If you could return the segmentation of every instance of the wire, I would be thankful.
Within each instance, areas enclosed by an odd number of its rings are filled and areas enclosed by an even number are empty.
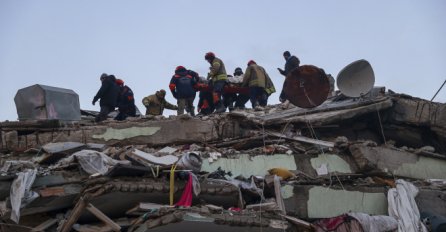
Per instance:
[[[383,139],[385,145],[387,145],[385,136],[383,128],[381,119],[379,111],[378,106],[376,106],[377,113],[380,126],[381,132]]]
[[[308,127],[310,131],[310,135],[315,139],[319,140],[315,132],[310,120],[307,120],[307,127]],[[323,155],[324,158],[328,165],[329,162],[323,150],[321,145],[316,146],[318,147]],[[344,188],[342,183],[338,175],[334,172],[333,173],[337,179],[343,190],[345,191],[345,188]],[[330,188],[332,184],[332,180],[330,170],[328,170],[328,171],[330,178],[330,186],[329,186]],[[306,112],[305,111],[305,116],[307,116]]]

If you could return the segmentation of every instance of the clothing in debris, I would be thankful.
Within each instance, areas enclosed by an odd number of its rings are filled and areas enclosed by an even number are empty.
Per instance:
[[[216,57],[212,52],[208,52],[205,56],[205,59],[211,64],[210,71],[208,74],[209,83],[212,88],[213,102],[217,113],[225,112],[226,108],[223,103],[223,99],[222,98],[224,86],[226,85],[227,79],[227,75],[226,71],[225,66],[222,60]]]
[[[300,64],[300,60],[295,56],[294,55],[292,56],[289,51],[285,51],[283,55],[283,56],[286,61],[284,70],[278,68],[279,72],[286,77],[289,73],[291,73],[294,69],[298,68]],[[280,101],[283,102],[287,100],[287,97],[285,93],[284,94],[285,81],[283,86],[282,91],[279,98]]]
[[[175,206],[190,207],[192,204],[192,200],[193,196],[192,191],[193,193],[193,179],[191,174],[189,174],[188,180],[184,189],[182,195],[180,199],[175,205]]]
[[[117,103],[119,92],[119,88],[115,82],[116,78],[112,75],[108,75],[104,73],[100,78],[102,84],[100,88],[95,96],[92,101],[93,105],[100,99],[100,105],[101,109],[99,114],[96,116],[95,121],[98,122],[105,120],[110,112],[114,110],[117,105]]]
[[[158,115],[162,115],[165,108],[173,110],[177,110],[178,108],[177,106],[170,103],[165,100],[165,97],[166,93],[164,89],[157,91],[156,94],[151,95],[144,98],[143,98],[142,102],[143,104],[146,108],[146,115],[152,115],[156,116]]]
[[[115,81],[118,85],[120,89],[117,105],[119,112],[117,116],[116,115],[115,120],[125,120],[128,116],[132,117],[136,117],[136,108],[134,98],[134,94],[130,87],[129,86],[123,84],[125,83],[121,80],[119,79]]]
[[[196,81],[183,66],[178,66],[175,71],[175,75],[172,76],[169,86],[170,91],[171,91],[173,96],[177,99],[178,106],[177,115],[181,115],[184,114],[184,110],[194,116],[194,111],[193,102],[195,98],[196,92]]]

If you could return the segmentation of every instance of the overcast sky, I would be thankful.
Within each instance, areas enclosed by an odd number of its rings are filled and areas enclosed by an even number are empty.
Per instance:
[[[430,100],[446,78],[446,0],[375,0],[371,1],[351,0],[322,1],[318,0],[298,1],[227,0],[223,1],[183,0],[174,1],[164,0],[127,1],[107,0],[28,0],[0,0],[0,78],[2,88],[0,92],[0,121],[17,119],[14,97],[18,89],[37,84],[41,84],[71,89],[78,93],[82,109],[99,110],[99,104],[90,104],[100,85],[99,77],[102,72],[116,75],[134,90],[137,105],[141,111],[145,111],[141,99],[162,88],[166,89],[176,66],[181,65],[194,70],[205,76],[210,65],[204,60],[204,53],[211,51],[224,61],[228,72],[232,74],[238,65],[244,69],[251,58],[265,68],[272,78],[278,92],[271,96],[270,104],[277,103],[283,80],[276,68],[284,66],[283,51],[287,50],[300,58],[302,64],[312,64],[322,68],[335,77],[343,67],[358,59],[367,59],[375,71],[376,86],[384,86],[394,91]],[[446,86],[434,100],[446,103]],[[172,103],[177,103],[169,92],[166,98]],[[177,113],[168,109],[167,114]]]

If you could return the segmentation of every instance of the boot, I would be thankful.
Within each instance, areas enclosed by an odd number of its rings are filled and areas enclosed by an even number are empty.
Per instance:
[[[226,111],[226,107],[223,105],[221,101],[218,102],[220,103],[218,103],[216,108],[215,113],[222,113]]]

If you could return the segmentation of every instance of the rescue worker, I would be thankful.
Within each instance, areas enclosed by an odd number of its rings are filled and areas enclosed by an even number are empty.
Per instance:
[[[92,104],[94,105],[100,98],[100,113],[96,117],[94,122],[99,122],[105,120],[108,114],[114,110],[116,106],[119,93],[119,88],[115,82],[116,78],[112,75],[108,75],[104,72],[100,77],[101,82],[101,86],[97,93],[93,99]]]
[[[283,56],[286,61],[285,65],[284,70],[278,68],[279,72],[286,77],[289,73],[291,73],[294,69],[298,68],[300,64],[300,60],[295,56],[293,54],[293,57],[289,51],[285,51],[283,54]],[[282,87],[282,91],[280,95],[279,100],[283,103],[287,100],[288,100],[283,88]],[[285,83],[284,81],[284,85],[283,87],[285,87]]]
[[[184,114],[184,110],[189,113],[193,116],[195,116],[193,103],[195,98],[196,92],[195,87],[196,89],[196,80],[191,76],[186,68],[182,66],[178,66],[175,70],[175,75],[172,76],[169,86],[170,91],[171,91],[173,96],[177,99],[178,110],[177,111],[177,115],[181,115]]]
[[[265,90],[267,79],[269,77],[264,68],[256,64],[256,61],[250,60],[247,65],[248,66],[245,72],[243,81],[242,86],[245,87],[249,87],[250,100],[252,105],[252,109],[261,110],[263,106],[266,106],[268,96]]]
[[[207,115],[211,114],[215,109],[213,102],[212,92],[208,91],[200,91],[199,94],[199,99],[197,109],[198,113],[199,111],[198,116]],[[208,81],[209,82],[206,78],[202,77],[200,78],[199,79],[199,83],[203,85],[208,85]]]
[[[164,108],[170,109],[173,110],[177,110],[178,108],[177,106],[170,103],[165,100],[166,91],[163,89],[161,89],[154,94],[146,97],[142,100],[143,105],[146,107],[146,115],[154,115],[152,116],[162,115],[163,113]]]
[[[227,79],[227,75],[223,61],[215,56],[215,54],[211,52],[205,53],[205,60],[211,64],[210,68],[210,72],[208,74],[208,78],[210,81],[210,85],[212,86],[212,90],[213,102],[216,109],[215,113],[221,113],[226,111],[226,107],[224,106],[222,98],[223,90],[226,84]]]
[[[124,85],[124,81],[120,79],[117,79],[115,83],[119,86],[120,91],[119,92],[118,98],[117,105],[119,112],[115,119],[120,121],[125,120],[128,116],[132,117],[136,117],[136,108],[134,98],[134,94],[130,87],[126,85]]]

